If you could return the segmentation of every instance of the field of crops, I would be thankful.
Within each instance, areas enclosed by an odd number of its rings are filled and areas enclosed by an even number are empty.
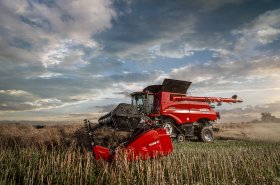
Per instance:
[[[120,160],[109,164],[105,162],[94,164],[91,153],[75,147],[60,147],[59,145],[51,147],[39,146],[19,148],[2,148],[0,152],[0,184],[280,184],[280,144],[275,142],[220,140],[213,143],[190,142],[190,141],[180,144],[176,144],[173,154],[167,157],[145,161],[128,162],[124,160]]]

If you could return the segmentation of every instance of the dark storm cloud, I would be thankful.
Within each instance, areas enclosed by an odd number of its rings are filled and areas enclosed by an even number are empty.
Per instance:
[[[113,22],[113,26],[110,30],[100,33],[93,38],[100,38],[101,42],[104,46],[105,51],[115,53],[124,51],[133,47],[137,47],[137,45],[144,45],[152,42],[155,40],[163,40],[178,37],[185,33],[192,32],[194,18],[190,9],[183,1],[179,2],[161,1],[132,1],[128,8],[130,9],[130,11],[121,16]]]
[[[118,19],[114,20],[112,28],[95,36],[104,46],[104,50],[110,53],[115,53],[127,55],[132,55],[140,51],[144,51],[149,47],[159,44],[168,49],[174,49],[174,45],[181,46],[186,43],[190,44],[194,47],[221,47],[225,46],[229,47],[231,45],[227,40],[230,35],[230,31],[239,27],[240,25],[245,24],[269,9],[274,9],[280,6],[280,2],[272,1],[258,1],[253,3],[249,1],[160,1],[132,1],[127,7],[130,11],[124,12]],[[118,7],[118,2],[114,5]]]

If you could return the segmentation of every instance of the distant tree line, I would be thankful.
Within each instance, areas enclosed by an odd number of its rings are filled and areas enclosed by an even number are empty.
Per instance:
[[[280,118],[274,117],[276,116],[270,115],[272,114],[268,112],[265,112],[261,113],[261,120],[253,120],[249,122],[254,123],[268,123],[266,122],[273,123],[280,123]]]
[[[274,117],[276,116],[271,115],[271,113],[267,112],[263,112],[265,113],[261,113],[261,121],[264,122],[277,122],[278,123],[279,122],[280,124],[280,118]]]

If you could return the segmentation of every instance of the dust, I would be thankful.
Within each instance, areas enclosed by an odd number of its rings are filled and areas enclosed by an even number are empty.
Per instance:
[[[215,134],[217,139],[232,139],[247,140],[268,141],[280,141],[280,123],[232,123],[230,124],[221,124],[217,127],[221,129],[220,130],[219,132]]]

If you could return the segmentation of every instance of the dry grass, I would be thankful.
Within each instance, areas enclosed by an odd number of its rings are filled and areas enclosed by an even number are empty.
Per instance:
[[[145,161],[128,162],[124,159],[117,160],[113,163],[100,162],[95,165],[90,151],[80,150],[87,145],[82,142],[84,138],[82,136],[82,125],[47,126],[41,129],[37,129],[29,125],[12,125],[10,129],[8,125],[1,125],[0,132],[1,137],[0,166],[0,184],[280,184],[280,143],[277,141],[245,141],[223,140],[208,144],[199,142],[186,142],[182,144],[176,144],[174,151],[170,156],[162,158]],[[8,147],[11,138],[18,138],[12,147]],[[102,131],[105,136],[106,131]],[[55,141],[53,145],[49,143]]]
[[[67,147],[71,145],[75,145],[84,147],[88,143],[84,128],[83,129],[83,124],[56,125],[47,125],[42,128],[38,129],[34,126],[29,124],[0,124],[0,131],[1,147],[9,147],[7,148],[16,147],[20,147],[41,146],[45,146],[49,147],[58,146],[62,147],[63,146]]]
[[[75,148],[84,149],[89,147],[89,143],[86,130],[84,127],[84,124],[52,125],[46,125],[42,128],[38,129],[36,124],[35,126],[28,124],[22,124],[24,125],[16,124],[0,124],[0,138],[1,142],[0,144],[0,148],[20,148],[33,146],[38,147],[45,146],[50,149],[56,146],[63,148],[73,147]],[[108,128],[101,128],[94,132],[97,145],[111,146],[112,147],[116,145],[119,141],[129,137],[129,132],[116,131],[112,129]],[[112,137],[113,134],[116,137]]]
[[[105,181],[107,183],[116,182],[112,184],[133,184],[136,182],[139,184],[267,184],[280,183],[279,161],[280,163],[279,145],[265,143],[231,142],[222,141],[213,144],[195,143],[187,143],[176,146],[176,151],[169,157],[148,161],[138,161],[132,164],[121,161],[116,162],[116,164],[109,166],[106,164],[101,165],[101,174],[105,174],[102,176],[97,176],[97,182],[101,183]]]
[[[69,148],[65,150],[64,149],[54,148],[52,150],[42,147],[38,151],[38,148],[31,147],[29,148],[24,148],[17,150],[13,149],[8,149],[0,151],[0,158],[1,162],[0,166],[2,170],[0,177],[0,184],[89,184],[93,182],[95,178],[92,178],[93,163],[92,158],[90,153],[83,153],[78,150]]]

